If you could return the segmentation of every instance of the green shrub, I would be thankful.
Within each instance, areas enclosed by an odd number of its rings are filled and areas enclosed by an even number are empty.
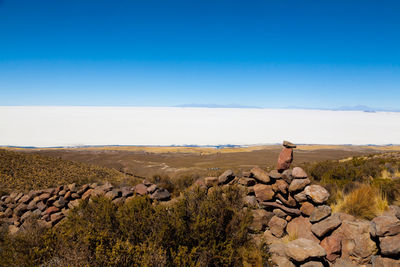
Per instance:
[[[109,200],[103,197],[95,198],[91,202],[84,201],[69,213],[68,217],[54,228],[40,232],[25,240],[26,236],[32,235],[32,229],[13,236],[3,233],[0,242],[0,266],[8,265],[12,260],[17,259],[20,266],[44,265],[69,266],[238,266],[251,263],[260,266],[264,260],[265,253],[249,244],[248,228],[252,219],[250,213],[244,209],[241,199],[241,191],[234,186],[226,189],[216,188],[209,193],[205,190],[197,188],[183,192],[182,196],[170,203],[153,204],[148,197],[137,197],[120,206],[116,206]]]

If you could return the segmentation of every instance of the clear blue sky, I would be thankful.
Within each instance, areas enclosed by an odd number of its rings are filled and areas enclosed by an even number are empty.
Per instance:
[[[400,108],[400,1],[374,0],[317,1],[253,0],[240,1],[230,0],[137,1],[65,0],[0,0],[0,105],[117,105],[140,106],[169,106],[191,103],[237,104],[270,107],[300,106],[305,107],[335,107],[347,105],[365,105],[373,107]]]

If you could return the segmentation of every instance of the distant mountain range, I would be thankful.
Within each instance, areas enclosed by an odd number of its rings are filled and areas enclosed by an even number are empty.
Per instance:
[[[363,105],[358,105],[354,106],[343,106],[336,108],[314,108],[306,107],[292,106],[284,107],[284,109],[300,109],[321,110],[344,111],[352,111],[375,112],[400,112],[400,109],[382,108],[374,108]],[[217,104],[181,104],[183,105],[178,105],[173,107],[181,107],[185,108],[185,107],[208,108],[247,108],[258,109],[267,108],[269,107],[251,106],[236,104],[229,104],[225,105]]]
[[[229,104],[225,105],[217,104],[181,104],[183,105],[178,105],[173,107],[189,107],[208,108],[246,108],[261,109],[262,107],[255,106],[251,106],[235,104]]]

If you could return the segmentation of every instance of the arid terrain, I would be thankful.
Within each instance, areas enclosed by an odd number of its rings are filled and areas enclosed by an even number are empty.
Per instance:
[[[101,166],[110,168],[114,168],[125,173],[140,177],[150,177],[154,175],[168,175],[171,177],[195,173],[199,175],[214,175],[220,173],[225,169],[230,169],[238,171],[248,170],[257,165],[264,168],[273,168],[281,149],[281,145],[273,145],[269,146],[237,147],[227,147],[218,149],[213,147],[153,147],[131,146],[67,148],[35,149],[7,148],[21,152],[33,153]],[[294,166],[306,162],[314,162],[328,160],[334,160],[357,156],[394,151],[400,151],[400,147],[396,146],[339,146],[317,145],[300,145],[295,150]]]

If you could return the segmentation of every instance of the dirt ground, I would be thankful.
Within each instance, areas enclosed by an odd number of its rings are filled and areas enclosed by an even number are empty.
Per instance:
[[[282,146],[274,145],[276,146],[264,146],[225,148],[218,149],[214,148],[192,147],[101,147],[34,149],[17,149],[21,152],[34,153],[75,161],[114,168],[125,173],[140,177],[150,177],[154,175],[169,175],[171,178],[179,175],[190,175],[194,174],[203,175],[216,175],[226,169],[232,169],[237,171],[247,170],[257,165],[264,168],[273,168],[276,162]],[[308,145],[306,146],[299,146],[294,151],[294,165],[306,162],[341,159],[356,156],[373,154],[391,151],[400,151],[400,147],[349,146],[328,146]]]

